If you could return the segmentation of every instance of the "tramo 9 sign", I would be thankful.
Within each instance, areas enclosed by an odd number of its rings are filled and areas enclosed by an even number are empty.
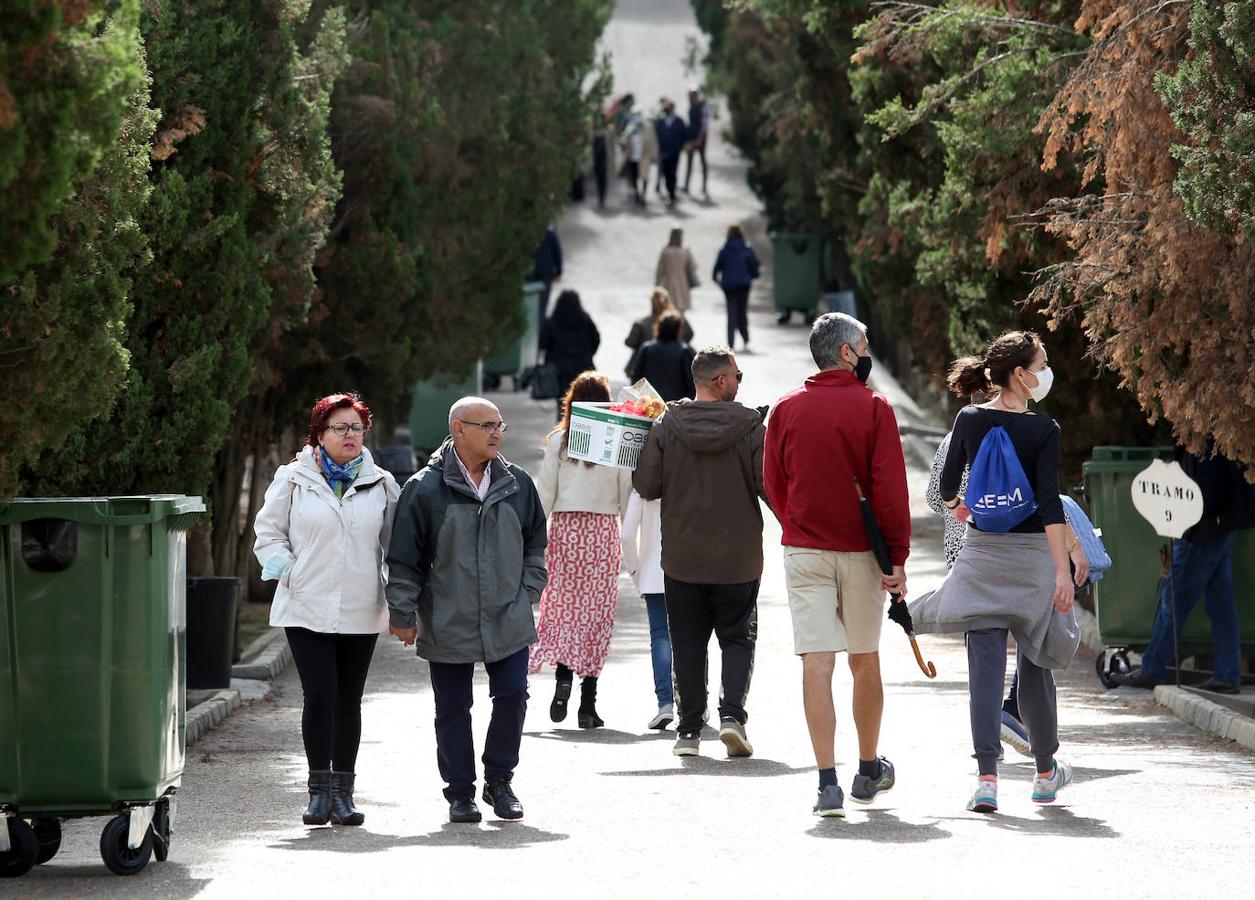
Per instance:
[[[1203,502],[1199,485],[1185,473],[1177,462],[1156,460],[1134,478],[1131,488],[1133,504],[1140,515],[1147,520],[1161,537],[1179,538],[1202,518]]]

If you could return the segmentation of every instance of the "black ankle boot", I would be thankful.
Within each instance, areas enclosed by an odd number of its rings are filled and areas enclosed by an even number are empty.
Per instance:
[[[355,778],[354,773],[333,771],[331,777],[331,822],[337,825],[356,826],[364,824],[364,814],[355,807],[353,797]]]
[[[551,704],[550,711],[551,721],[558,723],[565,720],[567,713],[567,708],[572,689],[573,679],[573,671],[561,663],[556,666],[556,679],[554,699]]]
[[[331,777],[332,773],[328,770],[310,770],[308,780],[309,804],[303,816],[303,822],[307,825],[326,825],[330,818],[331,796]]]
[[[595,706],[597,691],[597,676],[589,676],[582,679],[581,688],[581,700],[577,717],[579,728],[588,729],[602,727],[605,723],[597,714]]]

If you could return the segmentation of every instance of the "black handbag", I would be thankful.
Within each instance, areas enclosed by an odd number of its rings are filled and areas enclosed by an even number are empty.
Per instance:
[[[535,368],[531,378],[530,390],[532,399],[537,400],[549,400],[561,397],[563,392],[557,364],[547,360]]]

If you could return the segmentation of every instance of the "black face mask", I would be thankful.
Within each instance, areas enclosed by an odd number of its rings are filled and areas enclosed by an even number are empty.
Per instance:
[[[872,356],[858,356],[858,361],[854,373],[862,383],[866,383],[869,377],[872,367]]]

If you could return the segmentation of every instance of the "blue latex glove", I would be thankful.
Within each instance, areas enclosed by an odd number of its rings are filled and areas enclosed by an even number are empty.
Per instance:
[[[262,567],[261,580],[265,581],[270,580],[279,580],[284,572],[293,564],[294,560],[289,557],[286,558],[280,555],[276,555],[267,561],[267,563]]]

